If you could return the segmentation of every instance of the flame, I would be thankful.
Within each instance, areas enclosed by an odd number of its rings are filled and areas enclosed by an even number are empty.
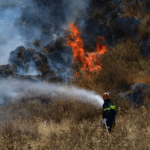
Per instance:
[[[66,37],[67,45],[68,47],[69,45],[72,49],[73,53],[73,57],[75,62],[78,61],[82,64],[81,67],[81,71],[83,71],[90,79],[91,77],[92,76],[88,73],[96,72],[97,74],[101,69],[102,64],[99,58],[102,55],[106,53],[107,49],[107,47],[101,44],[101,41],[106,40],[102,37],[99,37],[97,41],[96,50],[94,52],[90,53],[84,53],[87,51],[84,48],[84,44],[82,38],[80,36],[81,34],[78,29],[73,23],[69,23],[70,31],[72,32],[68,33],[67,34],[67,39]],[[79,72],[76,72],[76,76],[77,78],[81,75],[80,74]]]

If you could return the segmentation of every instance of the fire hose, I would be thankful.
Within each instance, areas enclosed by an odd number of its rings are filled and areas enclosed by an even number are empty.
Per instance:
[[[109,133],[108,130],[108,126],[107,128],[106,122],[104,122],[106,129],[107,133]]]

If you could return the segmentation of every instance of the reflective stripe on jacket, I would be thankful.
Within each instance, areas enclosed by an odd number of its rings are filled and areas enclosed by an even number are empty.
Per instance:
[[[102,109],[104,110],[102,111],[114,109],[115,111],[115,106],[114,105],[110,105],[109,108]]]
[[[112,119],[114,119],[116,114],[115,107],[113,103],[108,99],[106,99],[103,105],[103,118]]]

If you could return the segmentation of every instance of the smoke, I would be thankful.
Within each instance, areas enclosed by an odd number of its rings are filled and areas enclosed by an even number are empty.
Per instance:
[[[20,36],[19,32],[14,26],[14,20],[15,20],[19,17],[18,14],[20,14],[20,10],[17,8],[12,7],[12,5],[8,6],[7,4],[6,6],[3,0],[1,3],[0,1],[0,7],[1,11],[0,16],[0,48],[0,64],[6,64],[8,63],[9,53],[19,45],[24,45],[24,41],[23,37]]]
[[[33,61],[29,61],[31,62],[27,63],[25,67],[21,68],[22,67],[18,68],[17,69],[18,74],[24,75],[28,75],[35,76],[37,75],[37,71],[35,64]],[[41,72],[38,73],[39,75],[40,73]],[[24,68],[24,69],[23,70],[23,68]]]
[[[42,98],[50,97],[54,99],[54,100],[58,98],[63,99],[69,100],[72,99],[80,101],[87,103],[88,102],[94,105],[101,107],[103,104],[103,100],[101,96],[97,94],[93,91],[89,91],[84,89],[76,88],[78,87],[64,85],[56,84],[51,84],[44,82],[36,82],[17,80],[12,78],[6,79],[4,79],[4,78],[0,80],[0,104],[12,102],[15,100],[18,100],[24,98],[32,99],[33,98],[44,97]]]
[[[82,28],[84,25],[84,16],[89,6],[91,0],[56,0],[58,1],[50,0],[21,0],[23,1],[17,0],[0,0],[0,28],[4,30],[0,30],[0,65],[7,64],[8,62],[10,52],[14,50],[19,46],[23,46],[27,49],[28,47],[36,49],[38,51],[39,49],[31,44],[36,39],[40,39],[42,47],[48,44],[53,45],[59,38],[63,39],[63,46],[66,36],[65,32],[68,28],[68,20],[74,23],[77,22]],[[55,47],[56,55],[54,56],[52,55],[48,57],[49,61],[49,64],[53,70],[61,70],[62,74],[66,74],[68,79],[71,73],[67,73],[70,68],[70,65],[67,65],[71,63],[72,59],[71,60],[72,54],[64,50],[59,50],[57,53],[57,47]],[[35,74],[35,72],[30,71],[30,74]],[[30,70],[34,70],[32,66]],[[57,65],[58,60],[62,60],[58,63]]]

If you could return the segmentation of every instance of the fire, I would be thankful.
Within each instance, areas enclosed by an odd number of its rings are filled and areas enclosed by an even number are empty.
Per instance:
[[[102,63],[100,61],[99,57],[107,52],[107,47],[101,44],[101,41],[106,40],[102,37],[99,37],[97,42],[96,49],[95,51],[91,53],[86,53],[85,55],[86,50],[84,48],[84,44],[82,38],[80,36],[81,34],[78,29],[73,23],[69,23],[70,30],[71,32],[67,34],[67,39],[66,37],[67,42],[67,46],[70,46],[72,49],[73,53],[74,61],[79,61],[81,64],[81,71],[82,71],[90,78],[91,78],[91,74],[90,76],[89,73],[96,72],[96,73],[100,71],[101,69]],[[79,77],[80,75],[80,73],[78,72],[76,72],[76,77]],[[88,76],[87,74],[88,72]]]

